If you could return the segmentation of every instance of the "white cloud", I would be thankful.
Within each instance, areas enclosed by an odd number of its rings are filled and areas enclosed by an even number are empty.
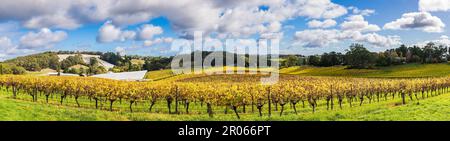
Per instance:
[[[370,24],[366,21],[362,15],[353,15],[351,16],[346,18],[346,21],[345,21],[340,25],[342,30],[356,31],[363,32],[370,32],[379,31],[380,29],[377,25],[371,24]]]
[[[441,11],[449,11],[450,9],[450,0],[419,0],[419,10],[422,11],[430,12]]]
[[[121,55],[125,55],[126,53],[125,48],[121,47],[116,47],[115,50],[115,52],[119,53]]]
[[[444,35],[440,36],[440,38],[435,40],[430,40],[417,43],[415,45],[421,46],[425,46],[427,44],[431,42],[434,43],[439,46],[442,45],[442,46],[446,46],[450,47],[450,40],[448,36]]]
[[[323,29],[316,29],[314,30],[309,30],[299,31],[295,33],[295,44],[300,44],[306,47],[326,47],[333,43],[337,43],[341,41],[347,40],[351,41],[368,43],[375,46],[382,47],[389,47],[400,44],[400,38],[397,36],[383,36],[376,33],[372,33],[364,34],[358,31],[342,31],[334,29],[325,30]]]
[[[363,35],[359,38],[354,39],[355,41],[364,42],[380,47],[390,47],[392,46],[401,44],[399,36],[383,36],[376,33],[371,33]]]
[[[138,32],[139,32],[139,39],[143,40],[147,40],[151,39],[156,35],[162,34],[163,33],[163,29],[162,28],[158,26],[154,26],[149,24],[146,24],[144,25],[140,28]]]
[[[35,52],[35,50],[25,48],[21,48],[17,45],[13,43],[11,39],[9,37],[3,36],[4,37],[0,37],[0,50],[2,50],[0,53],[0,61],[6,60],[7,59],[15,57],[13,56],[28,54]]]
[[[299,0],[298,3],[299,15],[317,19],[321,18],[330,19],[339,17],[344,15],[348,12],[346,8],[340,5],[333,3],[329,0]]]
[[[74,19],[71,18],[61,13],[62,14],[49,15],[34,17],[24,22],[24,26],[28,28],[35,29],[43,28],[48,27],[60,28],[65,29],[74,29],[80,27],[81,25],[79,22]]]
[[[403,14],[401,18],[389,23],[385,24],[383,28],[386,29],[398,30],[407,29],[417,29],[421,30],[425,32],[443,32],[446,25],[442,22],[440,18],[431,15],[430,13],[426,12],[414,12],[410,13],[407,13]]]
[[[279,39],[281,40],[283,38],[284,34],[283,32],[280,32],[276,33],[264,33],[260,35],[260,38],[263,39]]]
[[[144,42],[144,46],[151,46],[162,43],[171,43],[173,40],[173,38],[155,38],[157,39],[149,40],[145,40]]]
[[[119,37],[119,40],[122,41],[130,40],[135,39],[136,35],[136,32],[135,31],[125,30],[126,31],[122,31]]]
[[[97,37],[97,41],[101,43],[106,43],[118,41],[122,41],[132,40],[137,39],[135,40],[143,41],[144,46],[151,46],[157,44],[164,43],[168,43],[172,42],[173,38],[165,37],[155,38],[156,35],[159,35],[163,33],[163,29],[161,27],[152,25],[150,24],[145,24],[140,27],[135,31],[129,30],[123,30],[118,27],[114,26],[111,21],[107,21],[99,30],[98,36]]]
[[[273,0],[269,1],[261,0],[229,0],[225,1],[219,0],[172,0],[170,3],[165,0],[74,0],[38,0],[30,2],[29,0],[16,0],[12,1],[4,1],[0,6],[0,20],[16,20],[23,24],[26,28],[44,28],[42,27],[69,29],[74,29],[88,23],[96,23],[110,19],[112,24],[121,28],[131,25],[145,23],[154,18],[159,17],[164,17],[169,20],[174,30],[182,36],[187,37],[195,31],[203,31],[208,34],[211,33],[249,36],[253,34],[264,34],[272,32],[278,32],[281,23],[286,20],[300,16],[316,19],[333,19],[344,15],[348,12],[346,7],[334,3],[329,0]],[[263,5],[269,7],[265,11],[258,8]]]
[[[310,21],[307,23],[308,27],[313,28],[327,28],[335,26],[337,23],[336,21],[331,19],[329,19],[322,21],[314,20]]]
[[[121,34],[121,29],[118,28],[113,25],[112,25],[110,21],[108,21],[99,29],[99,33],[97,37],[97,41],[102,43],[111,42],[118,40]]]
[[[306,47],[321,47],[328,46],[329,44],[338,42],[340,39],[340,31],[334,29],[330,30],[317,29],[315,30],[309,30],[299,31],[295,33],[295,38],[299,43],[304,45]]]
[[[97,36],[97,41],[101,43],[105,43],[117,41],[124,41],[128,40],[135,39],[136,33],[136,32],[128,30],[123,31],[118,27],[114,26],[111,22],[112,21],[108,21],[103,24],[103,26],[99,29],[98,33],[99,32]]]
[[[10,22],[12,21],[8,22],[0,23],[0,34],[3,35],[9,36],[16,35],[17,35],[20,28],[18,24],[16,23],[18,22]]]
[[[0,37],[0,50],[2,50],[2,52],[0,54],[0,58],[5,57],[8,55],[9,55],[17,50],[17,46],[13,44],[11,40],[7,37]]]
[[[30,32],[20,38],[20,44],[19,48],[28,49],[48,48],[52,47],[55,44],[67,38],[67,33],[63,31],[54,31],[54,32],[47,28],[43,28],[38,32]]]
[[[375,13],[375,10],[371,9],[367,9],[361,10],[359,8],[351,6],[352,7],[347,8],[352,11],[353,14],[358,15],[369,16]]]

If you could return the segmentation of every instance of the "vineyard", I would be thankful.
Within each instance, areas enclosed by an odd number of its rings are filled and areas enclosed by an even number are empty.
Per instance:
[[[57,100],[61,105],[70,100],[74,100],[77,107],[102,109],[111,111],[124,110],[131,112],[141,112],[175,114],[206,114],[212,117],[218,112],[228,113],[230,110],[238,119],[242,113],[254,113],[260,116],[271,116],[275,110],[280,116],[287,114],[297,114],[300,109],[309,109],[312,114],[320,107],[327,110],[335,110],[395,99],[401,99],[401,104],[412,102],[420,103],[421,100],[448,92],[450,85],[450,77],[405,79],[379,79],[357,78],[315,77],[304,77],[288,75],[280,75],[280,82],[274,85],[261,85],[258,80],[263,75],[250,75],[240,76],[226,75],[214,76],[214,78],[219,77],[221,81],[209,81],[213,76],[195,77],[185,80],[175,81],[131,82],[117,81],[97,78],[24,76],[2,75],[0,79],[0,85],[12,98],[29,97],[28,100],[37,102],[39,98],[47,103],[52,100]],[[121,105],[128,105],[124,109]],[[290,112],[286,113],[288,108]]]

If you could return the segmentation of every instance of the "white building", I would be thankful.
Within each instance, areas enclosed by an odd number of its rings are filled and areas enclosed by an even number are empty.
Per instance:
[[[147,72],[148,71],[134,71],[136,72],[131,72],[113,73],[112,72],[105,74],[93,75],[92,77],[102,78],[118,80],[133,81],[143,81],[145,80],[145,76]]]

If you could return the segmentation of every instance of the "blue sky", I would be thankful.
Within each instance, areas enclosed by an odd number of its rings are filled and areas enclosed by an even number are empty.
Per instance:
[[[158,56],[174,55],[175,52],[170,51],[170,46],[173,41],[179,39],[188,39],[196,31],[203,31],[205,37],[223,40],[228,39],[242,39],[281,38],[281,54],[300,54],[309,55],[332,51],[345,51],[351,43],[361,43],[373,51],[380,51],[399,46],[400,44],[419,45],[432,41],[445,45],[450,45],[448,38],[449,32],[447,23],[450,23],[450,0],[274,0],[270,1],[262,0],[250,0],[246,1],[232,0],[225,1],[213,0],[193,0],[189,1],[175,0],[169,4],[161,0],[106,0],[80,1],[64,0],[58,1],[44,0],[38,1],[16,0],[1,3],[0,8],[0,60],[7,59],[18,56],[46,51],[67,50],[96,51],[109,51],[130,54]]]

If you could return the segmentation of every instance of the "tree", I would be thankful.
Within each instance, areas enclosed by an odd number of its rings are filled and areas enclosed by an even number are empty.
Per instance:
[[[349,68],[364,69],[371,68],[375,65],[376,61],[376,53],[372,53],[365,48],[362,44],[352,44],[350,47],[350,48],[346,54],[345,58],[346,60],[346,64],[350,65],[349,66]]]
[[[167,68],[170,64],[171,63],[171,59],[170,58],[160,57],[149,57],[151,58],[147,58],[146,57],[145,62],[143,66],[143,69],[150,71],[154,70],[158,70]]]
[[[56,53],[49,52],[46,52],[42,53],[31,55],[20,57],[14,58],[16,59],[6,60],[5,63],[12,64],[16,66],[22,67],[27,70],[30,71],[39,71],[42,69],[47,68],[56,69],[56,65],[58,64],[59,60],[59,59]]]
[[[401,45],[400,47],[395,49],[395,50],[397,53],[398,55],[399,53],[399,57],[406,57],[407,51],[408,53],[408,49],[405,45]]]
[[[26,69],[20,66],[17,66],[13,64],[1,63],[0,64],[0,75],[7,74],[24,74],[26,73]]]
[[[342,63],[343,58],[342,60],[342,55],[341,53],[337,53],[333,51],[334,52],[326,53],[325,53],[321,56],[320,61],[320,66],[328,67],[329,66],[341,65],[343,62]]]
[[[308,65],[317,66],[321,65],[320,64],[320,57],[317,55],[310,55],[312,56],[308,56]]]
[[[4,64],[0,64],[0,75],[3,75],[4,74],[3,65]]]
[[[17,66],[13,66],[11,70],[12,70],[12,74],[17,74],[15,75],[24,74],[26,73],[26,70],[22,67]]]
[[[66,69],[72,66],[80,64],[81,65],[85,65],[85,63],[81,55],[79,54],[78,54],[74,56],[70,56],[65,59],[61,62],[61,67],[62,69]]]
[[[118,53],[109,52],[102,54],[100,58],[101,59],[112,64],[116,65],[120,65],[123,60],[122,56]]]
[[[286,58],[285,67],[288,67],[295,66],[299,65],[300,61],[299,63],[300,60],[299,57],[298,57],[294,55],[290,55]]]

